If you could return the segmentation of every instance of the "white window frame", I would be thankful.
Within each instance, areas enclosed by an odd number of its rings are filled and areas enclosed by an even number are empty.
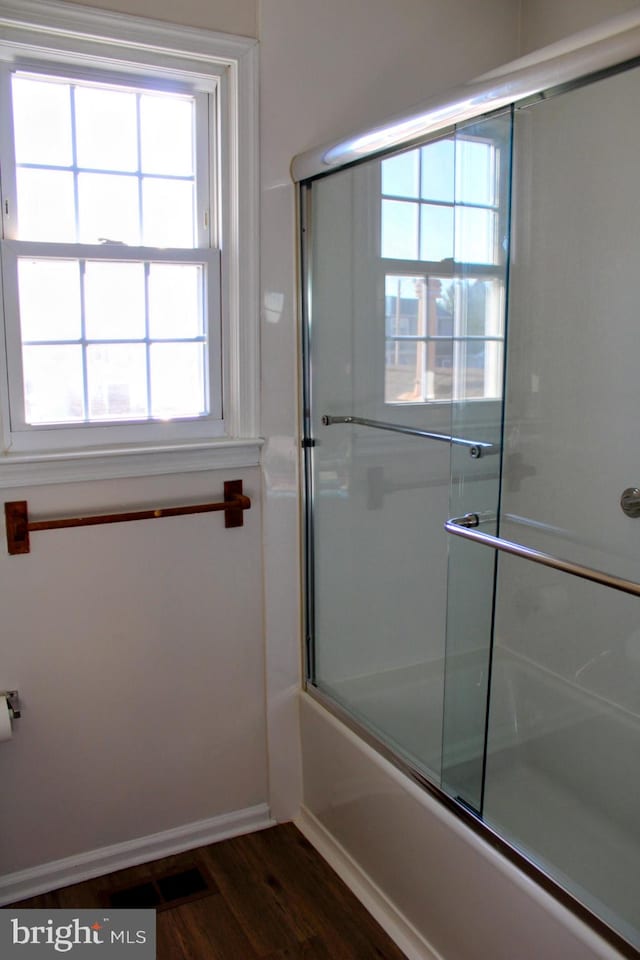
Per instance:
[[[22,432],[22,436],[46,433],[47,443],[20,440],[11,423],[10,411],[16,407],[16,377],[6,374],[16,347],[16,331],[8,326],[0,357],[6,371],[0,378],[0,487],[114,477],[137,476],[258,464],[261,441],[258,435],[258,315],[257,216],[258,201],[257,150],[257,43],[251,40],[47,0],[0,0],[0,67],[13,69],[17,66],[52,72],[54,64],[61,74],[92,69],[126,82],[132,78],[185,84],[192,90],[202,90],[217,98],[216,123],[216,153],[210,166],[211,247],[220,249],[219,325],[214,306],[213,325],[222,332],[219,345],[214,342],[213,364],[221,370],[220,413],[225,417],[175,435],[170,423],[153,423],[144,442],[137,440],[126,424],[110,426],[91,424],[69,431],[56,426]],[[195,253],[208,263],[210,276],[217,275],[217,250],[203,247]],[[7,269],[16,250],[9,232],[3,251],[5,279],[12,274]],[[129,254],[148,253],[149,248],[118,248],[117,259],[130,259]],[[165,251],[167,259],[180,259],[180,250]],[[91,247],[91,259],[103,249]],[[216,283],[209,284],[209,293],[216,294]],[[0,102],[0,111],[6,112],[7,104]],[[105,258],[115,253],[105,248]]]

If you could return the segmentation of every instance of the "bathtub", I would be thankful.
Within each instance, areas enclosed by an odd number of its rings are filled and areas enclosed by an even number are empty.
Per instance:
[[[632,940],[631,918],[637,914],[637,866],[640,861],[640,839],[636,815],[635,754],[640,718],[578,682],[559,677],[497,645],[495,653],[483,818],[490,829],[482,835],[371,745],[311,692],[300,695],[304,768],[304,804],[299,826],[358,893],[411,960],[439,957],[449,960],[585,960],[618,958],[629,954],[620,943],[603,937],[551,893],[515,865],[492,840],[492,829],[607,921],[610,909],[618,927]],[[394,751],[398,742],[404,760],[431,780],[439,782],[442,723],[443,661],[434,661],[398,671],[336,682],[337,699],[350,700],[351,712]],[[483,667],[467,659],[461,674],[472,689]],[[468,740],[460,749],[461,765],[477,754],[478,740]],[[593,784],[584,757],[602,765],[603,777]]]

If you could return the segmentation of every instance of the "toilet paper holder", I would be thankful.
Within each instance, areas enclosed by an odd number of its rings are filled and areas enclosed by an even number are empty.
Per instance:
[[[7,703],[12,719],[18,719],[21,715],[21,710],[19,694],[17,690],[6,690],[4,691],[0,690],[0,695],[6,698]]]

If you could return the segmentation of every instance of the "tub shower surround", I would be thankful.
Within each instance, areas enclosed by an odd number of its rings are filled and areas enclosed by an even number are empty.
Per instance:
[[[629,14],[599,32],[513,65],[409,116],[297,158],[293,168],[300,185],[303,262],[304,467],[306,483],[307,691],[482,834],[608,940],[607,950],[633,956],[640,946],[637,894],[640,836],[634,802],[640,789],[635,759],[640,744],[639,537],[634,417],[640,342],[635,316],[640,201],[636,187],[640,132],[634,105],[640,93],[640,18]],[[307,707],[309,738],[321,753],[318,716]]]

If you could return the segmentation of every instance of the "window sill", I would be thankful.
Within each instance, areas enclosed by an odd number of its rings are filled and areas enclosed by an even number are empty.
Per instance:
[[[18,454],[6,453],[0,457],[0,489],[84,481],[139,477],[257,466],[260,462],[261,438],[252,438],[157,446],[116,447],[59,453]]]

